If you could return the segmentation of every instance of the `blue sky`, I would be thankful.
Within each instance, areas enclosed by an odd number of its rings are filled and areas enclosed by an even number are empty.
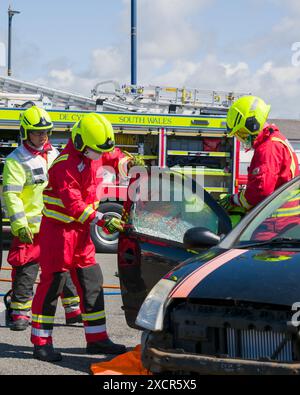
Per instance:
[[[292,44],[300,41],[300,2],[296,0],[138,0],[138,83],[194,87],[206,89],[236,90],[261,95],[272,107],[272,117],[300,118],[300,65],[292,63]],[[122,83],[130,83],[130,0],[59,0],[46,1],[34,0],[3,0],[0,4],[0,41],[7,43],[7,11],[9,3],[22,14],[13,17],[13,40],[12,65],[14,77],[88,95],[95,84],[100,81],[114,79]],[[6,74],[6,68],[1,67],[0,74]]]

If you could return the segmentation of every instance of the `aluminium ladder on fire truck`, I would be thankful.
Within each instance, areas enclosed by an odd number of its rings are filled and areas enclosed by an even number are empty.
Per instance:
[[[80,110],[95,111],[95,102],[92,98],[77,94],[66,92],[62,90],[55,89],[36,84],[14,79],[10,77],[0,76],[0,106],[4,107],[23,107],[29,101],[37,102],[47,109],[55,108],[58,109],[67,110],[73,108]]]
[[[117,81],[109,80],[98,83],[91,92],[92,96],[96,101],[102,111],[115,111],[149,113],[159,113],[195,115],[213,114],[218,115],[224,114],[234,101],[245,94],[237,92],[216,91],[204,90],[189,88],[167,87],[151,85],[147,86],[127,85],[120,85]],[[114,89],[103,89],[107,85],[112,85]]]

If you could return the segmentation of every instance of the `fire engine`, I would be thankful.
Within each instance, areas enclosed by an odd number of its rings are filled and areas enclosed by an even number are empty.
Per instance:
[[[168,167],[182,172],[183,165],[185,174],[203,174],[204,186],[216,199],[222,193],[236,192],[238,188],[240,143],[234,138],[226,138],[226,113],[232,102],[243,94],[233,92],[205,91],[197,89],[151,86],[120,85],[114,81],[105,81],[96,85],[92,91],[91,97],[82,96],[6,77],[0,77],[0,181],[6,157],[19,143],[19,114],[33,104],[44,107],[49,113],[54,125],[51,143],[59,149],[63,148],[69,138],[72,126],[88,112],[99,112],[108,118],[114,127],[117,146],[133,155],[141,155],[148,166]],[[106,198],[101,200],[99,210],[107,215],[122,216],[122,202],[126,199],[127,182],[114,186],[111,174],[106,174],[103,191]],[[98,226],[92,226],[91,235],[98,252],[116,252],[118,235],[106,235]],[[4,230],[9,231],[9,222],[4,213]]]

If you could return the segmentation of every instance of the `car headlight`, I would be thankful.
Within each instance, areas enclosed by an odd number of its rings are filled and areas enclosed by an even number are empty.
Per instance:
[[[176,284],[177,283],[173,281],[168,279],[162,279],[154,286],[144,301],[139,311],[138,315],[136,319],[136,324],[139,326],[152,331],[159,331],[163,329],[163,322],[165,309],[169,294]]]

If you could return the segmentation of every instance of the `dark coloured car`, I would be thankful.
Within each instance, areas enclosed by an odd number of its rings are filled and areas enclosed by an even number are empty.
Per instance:
[[[180,174],[155,169],[149,178],[147,174],[138,181],[145,188],[140,192],[143,196],[134,203],[129,211],[129,218],[125,233],[120,235],[118,249],[118,266],[125,314],[128,325],[136,328],[135,322],[138,311],[146,296],[155,284],[167,273],[181,262],[197,254],[201,248],[205,250],[218,242],[219,238],[215,234],[220,236],[228,233],[231,229],[231,222],[227,214],[201,186],[191,179],[185,184],[186,178]],[[207,240],[207,245],[201,246],[197,251],[184,247],[183,238],[186,231],[200,225],[205,226],[211,233],[212,240]],[[197,236],[203,239],[202,229],[197,229]]]
[[[125,313],[128,324],[143,328],[143,351],[142,355],[144,366],[154,372],[164,372],[214,374],[300,374],[300,338],[299,334],[300,310],[300,176],[277,191],[254,209],[218,244],[219,236],[229,231],[230,226],[228,217],[209,195],[201,193],[205,204],[190,223],[189,230],[180,221],[186,221],[179,216],[178,240],[173,240],[172,226],[163,234],[155,228],[145,227],[142,207],[145,203],[138,201],[132,206],[128,228],[121,238],[119,249],[119,267]],[[161,225],[170,220],[170,213],[161,217]],[[146,209],[148,219],[152,218],[151,209],[146,202]],[[147,294],[146,298],[134,323],[138,308]],[[155,214],[159,203],[152,209]],[[203,221],[198,222],[202,211]],[[206,215],[209,211],[213,220]]]

